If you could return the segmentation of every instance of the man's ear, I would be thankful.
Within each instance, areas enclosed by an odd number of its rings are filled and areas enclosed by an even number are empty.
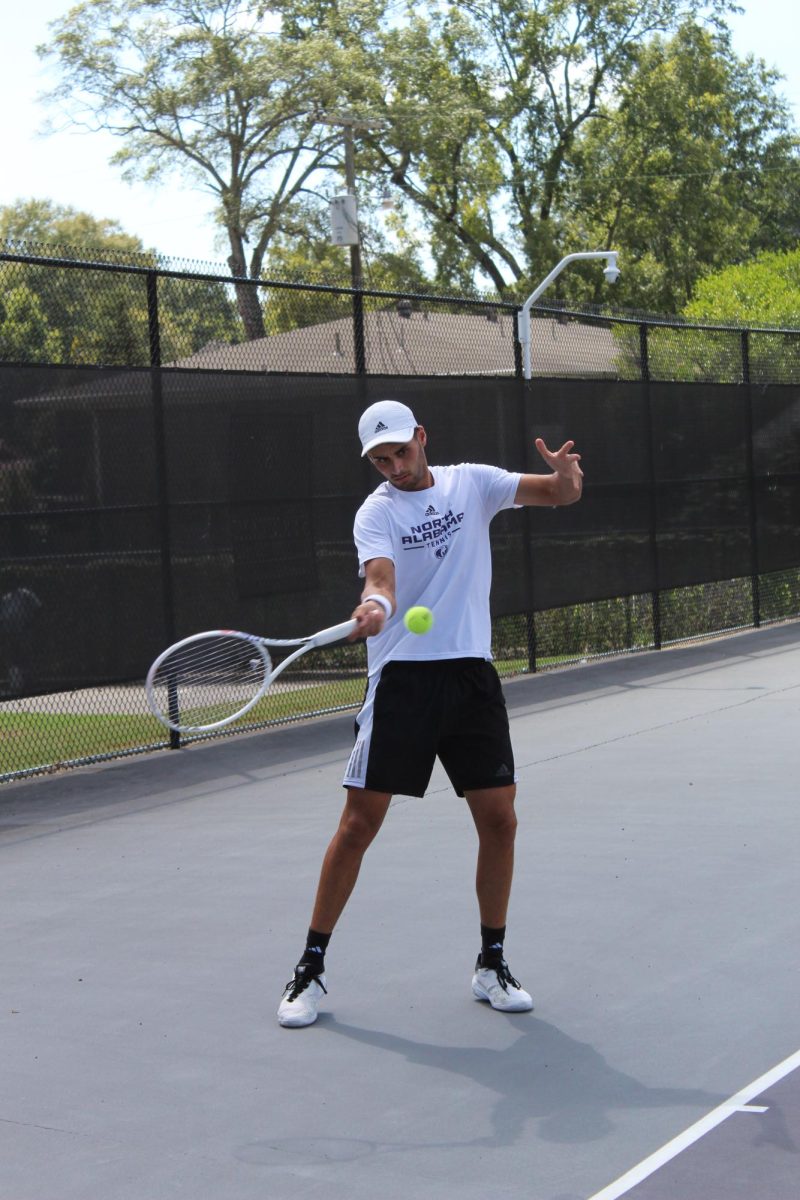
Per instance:
[[[423,426],[418,426],[416,431],[419,444],[423,447],[425,447],[427,443],[427,435],[425,430]]]

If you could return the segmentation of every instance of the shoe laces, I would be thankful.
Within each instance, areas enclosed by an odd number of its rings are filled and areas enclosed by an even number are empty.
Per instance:
[[[285,988],[285,993],[288,1003],[296,1000],[308,987],[313,980],[317,983],[326,995],[327,991],[320,977],[309,965],[301,964],[296,967],[293,979],[288,982]]]
[[[510,986],[521,991],[521,985],[512,975],[505,960],[503,960],[498,964],[492,964],[484,968],[495,972],[498,982],[504,991],[507,993]]]

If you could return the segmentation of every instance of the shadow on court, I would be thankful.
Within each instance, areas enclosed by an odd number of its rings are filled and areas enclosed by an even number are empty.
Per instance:
[[[491,1115],[492,1134],[463,1145],[512,1146],[525,1134],[529,1121],[537,1122],[537,1135],[547,1141],[568,1144],[602,1139],[615,1127],[611,1115],[619,1110],[666,1107],[714,1108],[724,1097],[696,1089],[650,1087],[615,1069],[590,1045],[571,1038],[553,1025],[534,1017],[519,1019],[504,1014],[500,1019],[509,1022],[516,1033],[521,1023],[527,1027],[503,1050],[471,1046],[440,1046],[348,1025],[330,1017],[324,1022],[327,1030],[429,1070],[460,1075],[496,1096]]]

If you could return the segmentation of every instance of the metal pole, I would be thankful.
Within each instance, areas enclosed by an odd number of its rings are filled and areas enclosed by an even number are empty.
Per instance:
[[[158,302],[158,276],[156,271],[148,270],[146,283],[150,353],[150,374],[154,427],[155,471],[161,547],[162,594],[165,637],[167,644],[175,641],[174,601],[167,473],[167,456],[161,368],[160,326]],[[168,701],[170,714],[177,720],[177,692],[173,683],[170,687]],[[170,748],[180,749],[180,734],[170,728]]]
[[[753,404],[753,394],[751,380],[749,330],[741,330],[740,340],[742,367],[742,379],[745,389],[746,450],[747,458],[749,502],[749,531],[751,551],[751,579],[753,624],[756,629],[761,626],[761,607],[759,557],[757,488],[755,462]]]
[[[514,313],[513,326],[513,345],[514,367],[514,374],[517,379],[523,379],[523,350],[519,334],[521,308],[517,308]]]
[[[657,489],[650,377],[648,327],[646,323],[641,323],[639,329],[641,376],[645,409],[647,438],[649,484],[649,537],[653,578],[653,587],[651,595],[653,634],[654,647],[659,650],[662,645],[662,629],[660,595],[660,581],[658,535]]]
[[[363,299],[363,283],[360,241],[350,245],[351,279],[353,291],[353,319],[355,364],[356,374],[363,375],[366,371]],[[352,123],[343,123],[344,131],[345,166],[345,179],[348,192],[355,195],[355,160]]]
[[[535,567],[533,545],[532,513],[530,507],[525,507],[522,515],[523,545],[523,565],[526,599],[525,626],[528,667],[530,673],[537,672],[537,641],[536,614],[534,604],[534,575]],[[523,448],[524,460],[518,464],[522,471],[531,469],[529,462],[530,451],[526,415],[526,408],[528,385],[523,377],[521,348],[516,331],[518,327],[515,320],[514,356],[515,377],[518,382],[519,443]]]
[[[604,273],[609,283],[615,283],[619,274],[617,259],[618,251],[597,251],[595,252],[578,252],[567,255],[557,264],[527,299],[518,314],[517,321],[518,339],[522,348],[523,374],[526,379],[531,379],[531,345],[530,312],[532,306],[535,302],[564,269],[569,264],[578,260],[591,260],[604,259],[608,263]]]

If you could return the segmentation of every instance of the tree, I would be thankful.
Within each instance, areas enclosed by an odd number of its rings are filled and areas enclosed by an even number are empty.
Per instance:
[[[696,284],[694,298],[684,306],[682,316],[694,324],[662,328],[651,326],[648,342],[651,377],[691,381],[742,382],[744,375],[743,332],[746,328],[747,361],[750,381],[766,383],[795,383],[800,376],[800,249],[787,252],[765,252],[750,260],[706,276]],[[621,326],[617,335],[621,346],[620,365],[637,372],[637,327]],[[713,327],[698,330],[696,324]]]
[[[8,262],[3,265],[4,298],[0,305],[0,359],[10,361],[141,366],[150,364],[150,333],[145,279],[142,275],[104,270],[90,265],[81,269],[49,266],[33,262]],[[0,210],[0,241],[13,249],[50,251],[63,259],[121,261],[141,266],[158,265],[155,252],[145,250],[140,239],[125,232],[115,220],[97,218],[47,200],[23,200]],[[240,326],[223,285],[207,281],[161,279],[159,293],[162,361],[171,361],[187,356],[211,340],[240,340]]]
[[[57,331],[52,329],[37,294],[23,283],[7,290],[0,300],[0,359],[19,362],[44,362],[58,359],[61,346],[61,340]]]
[[[267,249],[279,230],[285,213],[316,173],[336,165],[334,153],[341,140],[341,131],[320,121],[320,115],[335,109],[343,96],[357,97],[363,90],[361,68],[374,19],[369,0],[351,0],[341,5],[308,5],[308,19],[302,5],[253,3],[246,0],[84,0],[51,26],[53,37],[39,52],[57,60],[63,80],[51,98],[64,101],[74,122],[110,131],[124,140],[115,158],[128,175],[152,180],[174,170],[213,195],[230,246],[229,264],[234,277],[259,279]],[[237,301],[248,338],[265,334],[256,288],[243,283],[237,287]]]
[[[519,277],[521,269],[513,245],[498,228],[495,212],[504,184],[502,166],[488,130],[486,111],[495,105],[489,97],[493,84],[485,66],[486,45],[464,12],[450,6],[444,19],[436,19],[419,10],[403,25],[385,31],[382,67],[385,77],[381,108],[386,120],[382,129],[362,133],[360,162],[386,179],[419,212],[430,236],[440,287],[472,287],[476,268],[501,292],[507,287],[506,276]]]
[[[796,330],[800,330],[800,249],[781,253],[765,252],[747,262],[732,266],[706,277],[697,284],[693,298],[684,308],[684,315],[692,321],[723,324],[731,322]]]
[[[764,252],[747,262],[729,267],[700,281],[683,314],[693,321],[717,324],[739,323],[790,332],[751,332],[748,339],[749,374],[752,381],[796,384],[800,376],[800,249],[781,253]],[[719,344],[731,335],[718,334],[713,337]]]
[[[617,298],[673,309],[687,299],[695,278],[726,260],[785,245],[799,197],[796,145],[786,107],[775,97],[776,74],[733,55],[723,19],[733,0],[429,0],[400,11],[395,0],[84,0],[52,26],[53,37],[43,53],[56,58],[63,79],[57,92],[74,120],[118,134],[122,145],[115,158],[128,173],[150,178],[175,169],[215,198],[219,222],[226,231],[240,312],[248,338],[265,333],[257,287],[266,265],[288,255],[302,262],[309,234],[297,221],[312,193],[331,186],[342,166],[340,117],[355,118],[360,194],[382,182],[398,193],[426,230],[438,287],[465,289],[485,279],[501,294],[525,294],[565,252],[613,243],[625,255],[626,271]],[[596,299],[597,271],[560,276],[553,293]],[[310,258],[328,254],[322,243]]]
[[[116,220],[95,217],[68,206],[63,206],[46,199],[27,199],[0,209],[0,242],[25,243],[29,246],[39,245],[46,246],[63,257],[86,256],[87,250],[100,248],[105,252],[141,256],[146,253],[140,238],[125,232]]]
[[[456,242],[501,293],[539,280],[559,257],[569,232],[562,215],[577,137],[603,103],[631,74],[641,45],[655,34],[670,32],[701,10],[696,0],[540,0],[471,0],[466,4],[444,4],[441,16],[420,14],[400,28],[387,32],[386,63],[390,76],[385,105],[390,132],[363,135],[385,175],[425,213],[433,238],[446,250]],[[726,7],[722,0],[707,7],[715,15]]]
[[[43,362],[80,361],[131,361],[131,347],[121,349],[124,340],[120,336],[119,324],[130,307],[130,298],[121,296],[117,282],[112,276],[100,277],[91,293],[79,285],[77,273],[69,269],[46,268],[28,263],[9,263],[4,267],[5,319],[0,329],[0,356],[7,361]],[[65,259],[90,259],[97,250],[112,257],[118,254],[145,258],[142,240],[125,232],[116,220],[98,218],[48,200],[28,199],[0,209],[0,242],[27,252],[46,251]],[[84,356],[81,342],[91,337],[101,357]],[[112,341],[115,348],[110,356],[108,352]],[[145,316],[144,344],[147,345]]]
[[[672,39],[653,38],[637,52],[635,67],[612,102],[599,107],[597,117],[577,142],[573,159],[575,178],[565,197],[565,224],[591,243],[618,246],[623,252],[623,274],[614,299],[654,311],[681,312],[704,274],[752,255],[766,243],[778,249],[796,241],[796,214],[800,198],[800,162],[788,107],[776,92],[777,75],[751,58],[742,61],[733,54],[728,34],[686,22]],[[600,300],[596,276],[583,297]]]

